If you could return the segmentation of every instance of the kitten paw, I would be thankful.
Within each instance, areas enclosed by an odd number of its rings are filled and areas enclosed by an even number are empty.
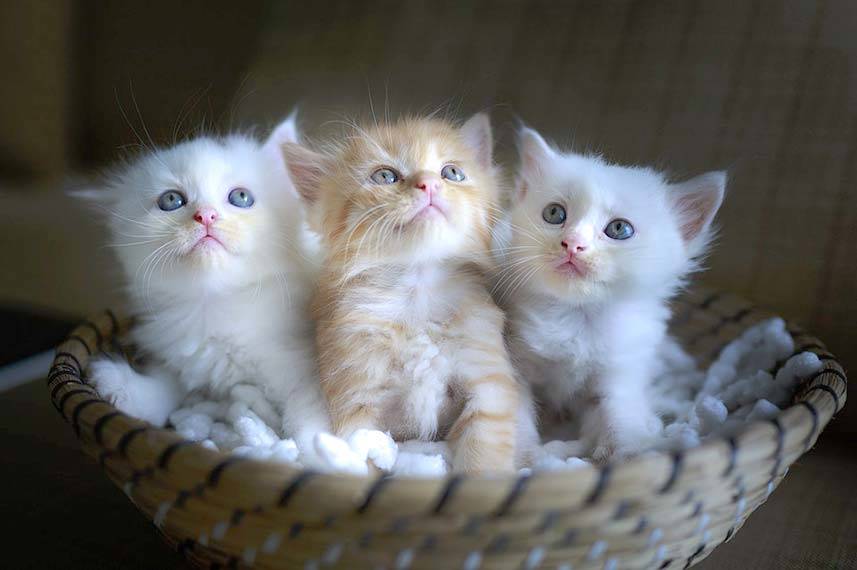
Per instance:
[[[140,374],[133,370],[127,362],[101,359],[90,363],[89,374],[90,380],[102,397],[123,412],[157,426],[164,426],[170,413],[176,408],[181,398],[181,392],[176,384],[170,380],[151,377]]]
[[[358,475],[368,475],[369,467],[365,459],[356,454],[346,441],[342,439],[327,433],[318,433],[314,439],[314,453],[312,457],[302,458],[304,465],[326,471],[343,472]]]
[[[398,447],[389,434],[378,430],[358,429],[348,440],[348,442],[354,452],[372,462],[377,468],[387,472],[391,471],[396,462],[398,451]]]

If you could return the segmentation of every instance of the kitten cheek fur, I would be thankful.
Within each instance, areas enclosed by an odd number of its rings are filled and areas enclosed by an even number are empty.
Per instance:
[[[443,121],[411,118],[389,125],[357,128],[340,143],[317,152],[292,144],[282,147],[293,182],[312,211],[311,216],[327,247],[327,257],[314,301],[321,380],[336,432],[345,438],[359,429],[388,429],[396,439],[446,437],[454,447],[453,469],[460,471],[507,471],[513,469],[516,450],[516,417],[519,393],[502,337],[504,316],[489,298],[484,268],[490,264],[490,238],[497,198],[495,174],[491,161],[490,122],[479,114],[459,128]],[[415,187],[421,176],[434,176],[447,211],[430,218],[414,219],[414,208],[423,197]],[[388,185],[371,183],[372,172],[381,167],[394,170],[402,180]],[[441,170],[452,162],[465,172],[467,179],[460,184],[440,179]]]

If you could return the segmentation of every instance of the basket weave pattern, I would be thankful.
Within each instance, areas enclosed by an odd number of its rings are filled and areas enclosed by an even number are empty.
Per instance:
[[[108,312],[78,326],[58,348],[47,382],[54,405],[72,427],[86,452],[99,462],[111,479],[190,562],[202,567],[322,568],[575,568],[685,568],[701,560],[717,546],[731,538],[754,509],[767,499],[796,459],[813,446],[829,419],[845,405],[847,382],[843,369],[820,341],[791,326],[797,352],[812,351],[823,361],[823,370],[802,381],[791,406],[770,421],[752,423],[732,439],[715,439],[684,453],[648,455],[620,465],[502,477],[450,476],[439,480],[321,474],[272,463],[252,461],[205,449],[166,429],[159,429],[121,413],[99,397],[84,375],[89,358],[100,350],[116,351],[125,324]],[[703,291],[689,294],[678,301],[671,329],[703,366],[711,362],[722,347],[749,326],[771,316],[731,296]]]

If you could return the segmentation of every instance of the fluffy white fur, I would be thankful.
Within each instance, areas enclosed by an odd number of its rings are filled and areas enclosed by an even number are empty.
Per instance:
[[[126,364],[105,359],[92,363],[91,376],[100,393],[123,411],[161,426],[186,395],[196,391],[216,400],[241,402],[282,434],[295,437],[300,445],[311,446],[314,433],[329,429],[326,409],[318,386],[312,331],[307,304],[315,273],[309,239],[304,234],[301,205],[286,173],[279,146],[297,139],[293,116],[277,127],[263,145],[250,137],[237,135],[220,138],[201,137],[167,149],[157,149],[115,171],[104,188],[87,196],[104,210],[137,322],[129,335],[142,357],[141,373]],[[181,192],[187,204],[169,212],[158,206],[159,197],[168,190]],[[228,195],[235,188],[248,190],[256,202],[244,209],[230,203]],[[199,214],[217,217],[208,227],[194,218]]]
[[[775,318],[756,324],[730,343],[708,370],[699,370],[693,360],[673,342],[663,342],[656,361],[657,372],[650,388],[655,409],[666,424],[662,436],[652,443],[655,449],[669,450],[693,447],[710,437],[730,434],[750,421],[769,419],[790,403],[799,382],[821,369],[822,364],[814,354],[806,352],[794,356],[794,343],[782,319]],[[261,418],[241,402],[206,401],[192,396],[170,417],[181,436],[209,447],[255,459],[311,465],[317,470],[369,474],[367,458],[380,468],[397,476],[420,477],[442,476],[450,472],[454,459],[446,442],[408,441],[396,443],[387,435],[377,431],[359,430],[348,441],[326,434],[316,436],[314,453],[309,456],[298,449],[292,439],[280,439]],[[535,451],[531,467],[521,471],[571,470],[585,465],[590,459],[581,439],[580,426],[565,422],[542,426],[546,442]],[[774,376],[770,373],[779,363],[784,363]]]
[[[584,443],[596,461],[629,455],[651,445],[663,426],[655,412],[648,392],[659,350],[666,337],[666,325],[670,312],[667,304],[704,252],[711,235],[710,224],[722,200],[726,179],[724,173],[709,173],[680,184],[669,184],[662,174],[651,169],[611,165],[600,157],[557,152],[530,128],[520,133],[521,166],[506,235],[498,238],[499,273],[495,290],[509,317],[509,346],[522,377],[532,385],[538,403],[547,414],[569,414],[583,424]],[[614,219],[629,220],[635,231],[629,239],[619,240],[606,236],[605,227]],[[543,219],[543,210],[550,204],[558,204],[566,211],[564,222],[552,225]]]

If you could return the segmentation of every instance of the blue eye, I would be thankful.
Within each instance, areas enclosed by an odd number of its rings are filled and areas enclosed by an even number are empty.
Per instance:
[[[466,179],[466,176],[461,168],[454,164],[448,164],[442,168],[441,173],[442,178],[456,182],[460,182]]]
[[[401,179],[396,172],[389,168],[381,168],[372,173],[370,178],[375,184],[382,185],[389,185],[397,182]]]
[[[628,239],[634,235],[635,231],[630,222],[624,219],[618,218],[608,223],[604,230],[605,235],[615,240],[624,240]]]
[[[186,205],[187,201],[186,197],[181,192],[174,190],[169,190],[161,194],[157,200],[157,204],[160,209],[164,211],[174,211]]]
[[[256,202],[249,190],[242,188],[235,188],[229,192],[228,199],[229,203],[240,208],[249,208]]]
[[[564,223],[566,219],[566,211],[564,207],[557,203],[548,204],[543,210],[542,216],[545,221],[550,224],[557,225]]]

